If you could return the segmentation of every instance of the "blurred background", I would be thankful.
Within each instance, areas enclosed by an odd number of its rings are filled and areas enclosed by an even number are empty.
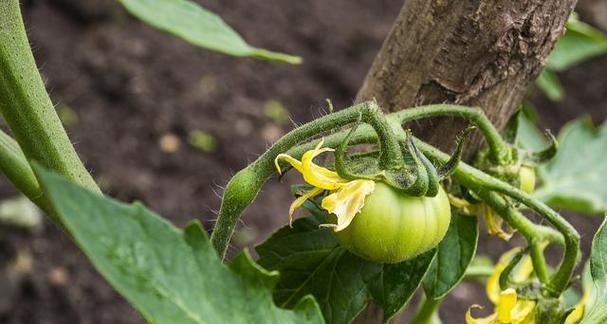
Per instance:
[[[210,230],[219,206],[222,187],[234,172],[243,167],[294,125],[305,122],[326,113],[325,98],[330,98],[338,109],[350,105],[373,59],[402,5],[403,0],[327,1],[196,1],[222,17],[253,45],[303,56],[304,64],[296,66],[225,56],[192,46],[149,27],[128,15],[117,2],[104,0],[24,0],[23,5],[25,23],[36,58],[59,114],[80,155],[106,193],[123,201],[139,200],[180,227],[198,218]],[[0,177],[0,213],[28,215],[16,224],[4,221],[0,228],[0,323],[143,323],[142,319],[95,271],[83,255],[59,229],[15,198],[16,193],[6,179]],[[590,60],[558,75],[567,95],[559,102],[553,102],[531,89],[531,97],[541,118],[540,126],[557,132],[564,123],[581,115],[590,115],[597,125],[607,117],[607,55]],[[281,184],[274,179],[268,183],[253,206],[248,209],[230,248],[231,253],[265,239],[272,230],[286,223],[291,199],[287,185],[299,179],[293,175]],[[462,318],[467,305],[482,302],[482,285],[465,281],[453,293],[440,312],[443,318]],[[607,32],[607,0],[580,0],[577,10],[581,19]],[[587,254],[591,237],[600,219],[566,214],[585,238],[582,247]],[[479,252],[498,256],[508,245],[482,237]]]

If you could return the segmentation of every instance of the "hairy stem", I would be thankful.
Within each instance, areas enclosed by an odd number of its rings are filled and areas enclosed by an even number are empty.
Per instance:
[[[527,233],[526,237],[532,245],[534,241],[548,240],[564,245],[564,255],[561,264],[556,272],[551,278],[547,288],[553,296],[559,295],[567,286],[577,262],[579,254],[579,233],[557,213],[541,202],[534,199],[526,193],[467,164],[461,162],[452,176],[463,185],[481,194],[493,191],[506,195],[527,206],[546,219],[557,229],[558,233],[549,228],[535,224],[530,221],[516,210],[508,206],[507,202],[497,195],[503,202],[501,206],[493,205],[499,213],[505,215],[506,221],[523,233]],[[421,140],[415,139],[416,144],[428,157],[437,162],[444,163],[450,159],[448,155]],[[362,124],[351,137],[351,143],[377,143],[377,136]],[[404,111],[388,115],[388,119],[398,136],[403,139],[405,135],[400,125]],[[329,147],[337,147],[346,134],[342,132],[328,136],[325,140],[325,145]],[[292,149],[289,153],[296,157],[311,148],[309,143]],[[487,199],[491,202],[500,201]],[[537,263],[539,254],[535,257]]]
[[[38,182],[26,158],[18,144],[7,134],[0,130],[0,170],[15,186],[22,193],[42,209],[49,213],[50,206],[44,197]]]
[[[405,109],[390,115],[391,120],[396,120],[403,124],[410,121],[426,118],[440,116],[448,116],[464,118],[475,124],[482,132],[489,147],[491,156],[494,161],[499,164],[506,164],[510,162],[511,158],[511,151],[509,145],[503,140],[498,131],[480,108],[474,108],[463,106],[448,104],[438,104],[419,107],[412,109]]]
[[[545,286],[550,295],[559,296],[568,284],[578,260],[579,252],[579,233],[557,213],[541,202],[534,199],[526,193],[467,164],[461,162],[452,175],[458,182],[486,198],[498,212],[504,213],[508,222],[527,236],[532,247],[544,240],[549,240],[564,244],[564,253],[562,262],[556,272]],[[273,161],[278,154],[285,152],[297,159],[306,151],[312,148],[315,143],[309,142],[293,148],[293,146],[323,132],[355,122],[362,113],[369,112],[369,105],[364,103],[318,119],[289,132],[254,162],[235,176],[227,186],[217,224],[212,236],[212,242],[219,254],[223,255],[240,214],[254,199],[261,186],[273,172]],[[417,113],[416,110],[424,111],[424,107],[389,115],[387,119],[399,141],[404,140],[406,135],[401,126],[403,120],[421,115],[437,114],[441,111],[458,111],[435,106],[427,109],[422,113]],[[508,206],[504,198],[500,197],[497,193],[501,193],[527,206],[550,222],[562,235],[557,234],[547,228],[532,223],[519,213]],[[352,135],[350,140],[351,144],[364,143],[378,143],[378,135],[370,125],[360,125]],[[436,162],[444,164],[450,159],[448,155],[416,138],[416,146],[428,157]],[[325,137],[325,146],[336,148],[343,140],[347,133],[343,131]],[[538,275],[545,281],[548,276],[539,263],[543,263],[543,257],[534,252],[534,263],[538,263]],[[491,129],[475,118],[481,129],[493,134]]]
[[[245,168],[238,172],[228,183],[225,189],[216,225],[211,236],[211,241],[218,254],[223,257],[239,217],[246,207],[253,201],[263,184],[275,171],[274,160],[278,155],[287,151],[292,147],[321,133],[345,126],[357,121],[360,115],[366,116],[378,113],[377,107],[365,102],[326,116],[317,119],[292,130],[276,142],[264,153],[257,159]],[[365,127],[365,129],[377,136],[371,127]]]
[[[34,160],[66,177],[72,181],[90,190],[100,192],[98,187],[80,160],[71,143],[55,111],[38,70],[28,42],[20,11],[18,0],[2,0],[0,4],[0,112],[8,124],[27,161]],[[24,183],[20,181],[14,185],[23,187]]]
[[[421,299],[418,307],[415,314],[410,321],[410,323],[415,324],[430,324],[437,323],[432,319],[438,316],[438,309],[442,301],[442,298],[436,299],[429,298],[424,294]]]

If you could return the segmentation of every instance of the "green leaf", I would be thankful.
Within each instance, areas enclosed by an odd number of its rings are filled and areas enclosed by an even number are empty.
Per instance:
[[[388,321],[395,315],[407,304],[428,271],[436,253],[436,248],[409,260],[394,264],[383,264],[383,268],[379,276],[372,282],[370,287],[373,299],[375,303],[382,307],[384,314],[384,322]]]
[[[292,227],[286,226],[274,233],[271,237],[255,248],[260,256],[259,264],[268,269],[281,271],[282,276],[275,289],[274,298],[279,305],[291,308],[294,301],[307,294],[315,296],[328,323],[350,323],[366,306],[371,299],[383,308],[385,318],[391,317],[407,303],[419,285],[431,262],[434,255],[434,250],[411,260],[396,264],[381,264],[368,261],[352,254],[340,246],[328,228],[319,228],[320,224],[326,223],[327,214],[308,200],[304,206],[311,211],[313,216],[296,220]]]
[[[538,174],[543,184],[535,191],[534,196],[554,207],[563,208],[587,214],[601,213],[607,209],[607,163],[605,156],[607,149],[607,127],[595,128],[589,118],[581,118],[565,125],[558,136],[559,148],[557,155],[547,163],[540,166]]]
[[[537,78],[535,82],[536,86],[542,91],[547,98],[553,101],[559,101],[563,99],[564,95],[564,91],[556,74],[548,69],[544,69]]]
[[[187,0],[118,0],[131,14],[148,24],[182,39],[191,44],[226,54],[241,57],[247,56],[293,64],[298,64],[302,61],[300,57],[270,51],[253,47],[246,43],[240,35],[229,26],[217,15],[203,8],[194,2]]]
[[[594,284],[591,291],[591,302],[587,304],[584,318],[582,324],[602,324],[607,322],[607,225],[607,217],[593,238],[590,259],[590,269],[592,280]]]
[[[566,70],[572,66],[594,57],[607,53],[607,36],[600,31],[572,16],[567,23],[567,30],[564,36],[556,43],[555,48],[550,55],[547,64],[547,68],[556,71]]]
[[[269,272],[256,265],[246,252],[235,258],[229,269],[221,263],[199,223],[194,222],[182,231],[140,204],[127,205],[88,191],[69,182],[63,178],[36,165],[35,170],[44,190],[59,218],[73,239],[108,282],[130,302],[149,323],[323,323],[320,310],[312,297],[303,298],[292,311],[278,308],[272,302],[271,291],[279,276],[277,272]]]
[[[479,234],[477,217],[463,215],[459,210],[455,209],[452,216],[450,226],[445,237],[441,242],[438,247],[437,255],[424,279],[424,289],[427,297],[434,299],[442,298],[462,280],[465,274],[467,269],[475,255]]]

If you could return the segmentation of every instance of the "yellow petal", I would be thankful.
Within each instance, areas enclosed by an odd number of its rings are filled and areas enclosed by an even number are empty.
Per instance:
[[[515,306],[510,313],[510,323],[515,324],[535,324],[534,317],[535,314],[534,309],[536,304],[535,301],[529,300],[518,300]]]
[[[495,235],[504,240],[507,241],[512,237],[513,233],[509,233],[505,232],[502,228],[503,220],[495,211],[486,204],[482,203],[481,205],[481,209],[488,231],[490,235]]]
[[[488,324],[495,323],[496,318],[496,314],[492,314],[487,317],[483,318],[473,318],[471,314],[471,309],[474,308],[482,308],[481,306],[477,305],[471,305],[473,306],[469,307],[467,311],[465,316],[466,324]]]
[[[449,193],[448,197],[451,205],[457,208],[463,209],[465,213],[464,215],[468,215],[473,216],[480,212],[479,211],[478,205],[472,204],[466,200],[462,198],[460,198]]]
[[[375,182],[368,180],[354,180],[347,183],[341,188],[323,199],[321,205],[323,208],[337,216],[337,224],[326,224],[325,226],[334,227],[334,231],[340,231],[347,227],[351,222],[356,214],[361,210],[364,204],[365,197],[374,191],[375,187]]]
[[[312,161],[315,157],[325,152],[334,151],[330,148],[320,148],[325,140],[321,140],[315,148],[315,149],[305,152],[302,157],[301,164],[301,172],[305,181],[315,187],[322,188],[326,190],[335,190],[344,186],[348,181],[342,178],[335,172],[317,165]]]
[[[293,219],[292,216],[296,209],[302,205],[306,200],[315,196],[321,193],[322,193],[323,189],[319,188],[315,188],[311,190],[307,192],[306,192],[296,199],[291,205],[289,211],[289,225],[292,226]]]
[[[279,163],[282,159],[283,160],[287,162],[302,174],[303,170],[301,162],[287,154],[280,154],[275,158],[274,163],[276,168],[279,174],[283,173],[282,172]]]
[[[514,256],[514,255],[520,251],[520,248],[514,248],[504,253],[500,258],[495,266],[493,271],[490,277],[488,278],[486,286],[486,292],[488,297],[493,304],[497,304],[500,298],[501,289],[499,283],[499,278],[502,272],[507,266],[509,262]]]
[[[500,322],[510,323],[512,317],[511,312],[514,308],[517,302],[517,295],[516,291],[512,288],[508,288],[500,293],[500,296],[497,304],[496,305],[496,311],[497,317]]]

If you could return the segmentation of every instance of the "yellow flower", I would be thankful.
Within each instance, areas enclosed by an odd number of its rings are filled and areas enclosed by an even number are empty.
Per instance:
[[[337,216],[337,224],[323,224],[323,226],[332,227],[336,232],[345,229],[351,222],[354,217],[362,208],[364,204],[365,197],[374,191],[375,187],[374,181],[368,180],[353,180],[349,181],[340,177],[336,172],[317,165],[312,161],[315,157],[325,152],[335,151],[330,148],[321,148],[324,140],[321,140],[314,149],[304,153],[300,161],[286,154],[280,154],[276,157],[275,162],[276,167],[281,174],[280,161],[285,161],[302,174],[304,181],[313,186],[313,189],[304,193],[292,203],[289,212],[289,219],[291,225],[293,212],[299,207],[308,199],[316,196],[320,194],[324,191],[328,191],[331,193],[321,201],[321,207]]]
[[[464,199],[449,195],[450,203],[455,207],[463,209],[467,214],[482,216],[485,222],[489,234],[492,235],[497,236],[503,240],[508,241],[512,237],[513,233],[504,231],[502,227],[503,223],[503,219],[490,207],[486,204],[482,202],[478,204],[472,204]]]
[[[471,314],[471,309],[481,307],[476,304],[469,308],[466,314],[466,324],[534,324],[534,310],[536,302],[532,300],[523,299],[519,298],[515,290],[510,287],[502,291],[499,284],[499,277],[510,261],[520,250],[520,248],[516,248],[504,253],[496,265],[492,274],[487,281],[486,290],[487,295],[490,300],[495,306],[495,312],[487,317],[483,318],[473,318]],[[532,261],[527,254],[513,272],[511,277],[514,282],[522,282],[528,278],[533,271]]]

